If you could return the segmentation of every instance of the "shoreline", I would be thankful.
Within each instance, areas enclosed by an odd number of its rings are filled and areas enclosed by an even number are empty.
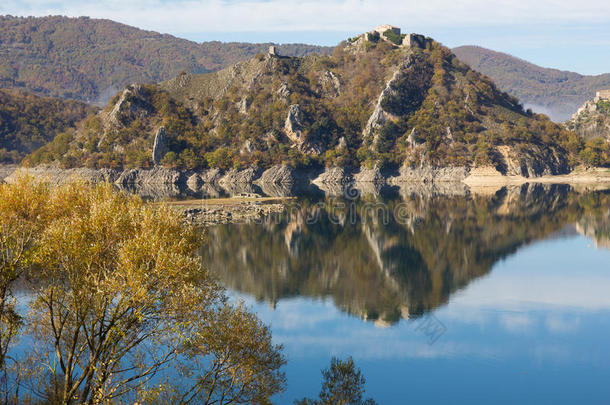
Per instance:
[[[362,195],[378,196],[389,192],[405,197],[415,194],[430,197],[448,195],[492,196],[503,188],[518,188],[528,184],[541,186],[569,185],[578,193],[610,188],[610,169],[578,169],[569,174],[528,178],[520,176],[505,176],[491,168],[478,168],[467,171],[454,168],[444,168],[438,171],[427,169],[419,173],[411,169],[404,176],[384,176],[377,170],[361,171],[354,174],[340,168],[327,169],[317,176],[281,167],[270,168],[272,177],[248,168],[242,172],[232,171],[223,174],[218,171],[180,172],[175,170],[158,168],[146,171],[136,169],[122,172],[108,170],[76,169],[65,170],[54,168],[38,167],[31,169],[0,165],[0,180],[10,182],[15,173],[27,173],[39,178],[45,178],[53,184],[58,184],[79,178],[92,183],[106,181],[112,183],[118,188],[150,200],[155,204],[161,203],[181,213],[187,222],[203,227],[231,223],[235,224],[256,221],[275,214],[282,214],[297,195],[314,195],[352,199]]]
[[[164,204],[174,210],[181,212],[187,222],[205,227],[222,224],[232,224],[250,222],[262,219],[270,215],[282,213],[285,209],[287,201],[294,200],[294,197],[283,198],[267,197],[248,197],[246,198],[216,198],[197,200],[175,201],[163,202],[154,204]]]
[[[462,181],[469,185],[481,185],[485,186],[498,185],[518,185],[528,183],[555,184],[610,184],[610,168],[589,168],[591,169],[577,168],[568,174],[552,175],[545,175],[537,177],[511,176],[503,175],[493,168],[475,168],[470,171],[469,176]]]
[[[320,191],[331,195],[344,192],[347,188],[354,188],[365,193],[376,192],[385,187],[454,184],[477,188],[522,185],[528,183],[603,186],[610,185],[610,168],[578,168],[567,174],[528,177],[502,174],[492,167],[467,168],[463,167],[430,167],[410,168],[402,167],[399,171],[383,172],[377,168],[354,171],[338,167],[327,168],[322,170],[298,170],[282,165],[274,166],[264,171],[254,168],[222,172],[216,169],[194,171],[190,170],[181,171],[159,167],[151,169],[129,169],[125,170],[80,168],[70,169],[42,166],[27,168],[11,165],[0,165],[0,182],[10,182],[16,176],[24,174],[47,180],[52,184],[59,184],[78,179],[91,183],[110,182],[122,189],[155,199],[166,199],[181,195],[204,198],[221,197],[285,198],[296,195],[300,191]]]

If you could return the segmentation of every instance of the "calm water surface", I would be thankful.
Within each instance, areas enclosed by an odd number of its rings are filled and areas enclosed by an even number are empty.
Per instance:
[[[352,356],[367,378],[366,393],[381,404],[424,403],[610,403],[610,191],[582,193],[565,186],[523,186],[485,195],[445,195],[407,190],[385,197],[323,198],[301,199],[283,215],[253,224],[222,225],[210,229],[210,241],[203,249],[204,261],[231,291],[233,296],[248,303],[263,321],[271,325],[275,342],[286,345],[288,390],[275,401],[281,404],[318,393],[321,380],[320,369],[327,367],[332,356]]]

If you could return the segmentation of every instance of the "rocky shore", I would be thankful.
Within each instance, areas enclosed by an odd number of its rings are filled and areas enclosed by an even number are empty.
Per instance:
[[[220,224],[253,222],[285,211],[289,205],[292,195],[321,195],[332,197],[356,198],[360,195],[399,195],[406,198],[415,195],[430,198],[437,196],[493,195],[503,188],[520,189],[529,185],[553,187],[557,184],[569,184],[578,190],[610,189],[610,169],[577,169],[566,175],[527,178],[522,176],[503,175],[493,168],[481,168],[471,169],[463,167],[443,168],[402,168],[396,172],[384,172],[376,168],[351,171],[337,167],[315,172],[295,170],[286,166],[276,166],[264,171],[251,168],[241,171],[230,170],[224,173],[216,169],[201,171],[179,171],[166,168],[118,170],[104,169],[98,170],[82,168],[65,170],[49,167],[21,168],[14,166],[0,166],[0,181],[11,182],[19,175],[26,174],[57,184],[79,179],[90,182],[111,182],[119,189],[135,193],[148,200],[163,201],[183,214],[187,222],[203,226]]]
[[[235,223],[243,223],[257,221],[261,220],[273,214],[281,214],[285,209],[286,200],[280,200],[276,199],[272,200],[261,198],[222,198],[216,199],[169,203],[172,208],[181,212],[187,222],[199,225],[207,226],[220,224]]]
[[[396,171],[383,171],[376,167],[354,171],[339,167],[333,167],[315,171],[298,170],[284,165],[278,165],[265,170],[250,168],[241,171],[233,170],[223,172],[217,169],[194,171],[182,171],[164,168],[115,170],[111,169],[90,169],[86,168],[64,169],[49,167],[22,168],[13,166],[0,166],[0,180],[10,182],[17,176],[25,173],[58,184],[77,179],[95,183],[104,181],[115,184],[118,188],[139,194],[144,198],[157,200],[180,196],[199,198],[215,198],[229,196],[253,196],[286,197],[301,193],[323,193],[329,195],[341,195],[352,190],[367,194],[376,194],[386,187],[412,187],[419,184],[432,184],[445,189],[447,184],[458,184],[481,187],[508,184],[521,184],[529,182],[550,183],[610,183],[610,171],[606,169],[578,169],[567,174],[555,175],[541,171],[540,176],[527,177],[513,173],[503,173],[492,167],[477,168],[459,167],[402,167]]]

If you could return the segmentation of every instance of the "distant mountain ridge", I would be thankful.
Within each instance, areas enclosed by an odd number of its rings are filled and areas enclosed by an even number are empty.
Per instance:
[[[40,95],[66,99],[71,98],[102,106],[115,94],[129,84],[161,82],[176,76],[179,72],[204,73],[219,70],[266,52],[270,44],[206,42],[198,43],[165,34],[143,30],[108,20],[92,19],[87,17],[71,18],[58,16],[42,17],[22,17],[0,16],[0,88],[24,90]],[[544,68],[506,54],[474,46],[462,46],[453,50],[460,60],[493,79],[500,89],[516,97],[526,106],[547,114],[556,121],[565,121],[587,100],[592,99],[597,89],[610,87],[610,74],[587,76],[576,73]],[[288,56],[304,56],[314,53],[329,54],[334,48],[301,44],[276,45],[280,54]]]
[[[35,95],[0,89],[0,164],[13,163],[19,163],[25,156],[51,141],[60,133],[70,128],[89,114],[93,114],[97,109],[84,103],[72,100],[61,100],[52,98],[40,97]],[[58,144],[61,139],[57,139]]]
[[[518,98],[526,107],[531,107],[537,111],[549,115],[554,121],[564,121],[570,118],[582,104],[594,97],[597,91],[603,88],[610,88],[610,73],[594,76],[589,76],[567,71],[541,67],[526,61],[507,54],[476,46],[460,46],[452,50],[460,60],[468,64],[474,69],[490,77],[500,89]]]
[[[0,87],[23,90],[46,96],[75,99],[104,106],[108,100],[127,85],[138,82],[158,82],[172,78],[182,71],[190,73],[201,73],[218,70],[267,50],[270,44],[205,42],[200,44],[168,35],[150,31],[146,31],[108,20],[92,19],[87,17],[71,18],[59,16],[25,18],[0,15]],[[278,45],[279,53],[292,56],[304,56],[315,52],[328,53],[331,48],[299,44]]]

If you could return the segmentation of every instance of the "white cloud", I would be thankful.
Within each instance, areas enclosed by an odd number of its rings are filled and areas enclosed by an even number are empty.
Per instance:
[[[552,315],[546,318],[546,325],[549,331],[555,333],[563,333],[574,332],[579,328],[581,321],[579,317],[575,316],[570,317],[554,315]]]
[[[507,313],[500,316],[500,322],[508,331],[513,332],[525,332],[531,329],[534,324],[534,320],[528,315],[523,313]]]
[[[103,0],[96,2],[83,2],[79,0],[5,0],[0,7],[0,13],[19,15],[39,15],[59,14],[71,16],[86,15],[99,18],[108,18],[144,28],[165,32],[182,32],[315,31],[337,31],[360,32],[380,23],[391,23],[405,27],[414,26],[485,26],[535,23],[586,22],[601,22],[610,20],[610,2],[595,0],[576,2],[568,2],[561,0],[541,0],[534,2],[527,0],[462,0],[457,4],[452,0],[407,1],[373,0],[315,0],[223,1],[219,0],[205,1],[181,0],[176,1],[138,0],[133,1]]]

